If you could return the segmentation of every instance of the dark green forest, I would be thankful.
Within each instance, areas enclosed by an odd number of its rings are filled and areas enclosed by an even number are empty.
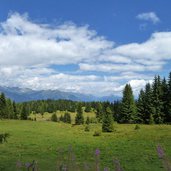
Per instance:
[[[95,111],[98,122],[108,124],[110,125],[111,121],[114,121],[120,123],[131,123],[154,124],[171,123],[171,72],[167,78],[162,78],[158,75],[154,77],[153,83],[147,83],[145,87],[141,90],[137,99],[134,98],[132,89],[131,85],[127,84],[123,91],[123,95],[122,100],[118,101],[110,102],[95,102],[97,101],[89,102],[79,102],[68,100],[50,100],[52,99],[32,101],[20,103],[16,103],[8,98],[6,98],[4,93],[1,93],[0,98],[0,119],[16,119],[27,120],[30,113],[38,113],[42,115],[46,112],[53,113],[57,111],[76,112],[77,114],[75,120],[76,124],[82,124],[87,121],[83,116],[83,109],[85,113],[86,112]],[[65,117],[70,118],[69,113]],[[67,122],[70,123],[70,119],[67,119]]]

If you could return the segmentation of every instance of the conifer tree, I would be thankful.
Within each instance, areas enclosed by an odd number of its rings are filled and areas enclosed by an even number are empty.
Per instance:
[[[108,107],[107,107],[104,113],[102,123],[102,131],[105,132],[113,132],[114,128],[113,127],[113,118],[111,109]]]
[[[165,120],[167,120],[168,106],[168,96],[169,98],[168,93],[169,95],[168,90],[168,85],[166,80],[165,77],[162,81],[162,105],[163,103],[162,109],[162,113],[164,116],[163,120],[165,121],[163,122],[168,122]]]
[[[71,117],[70,113],[66,112],[65,113],[63,118],[63,122],[67,123],[71,123]]]
[[[6,99],[7,109],[7,118],[10,119],[14,119],[14,110],[12,101],[10,99]]]
[[[28,104],[24,103],[23,104],[20,118],[22,120],[27,120],[27,116],[28,112],[27,107],[26,105]]]
[[[97,118],[99,122],[101,122],[103,118],[103,107],[101,103],[99,102],[97,103],[96,112],[96,118]]]
[[[56,113],[53,113],[51,117],[51,121],[55,122],[59,121],[58,120]]]
[[[144,119],[145,111],[145,93],[142,88],[140,91],[139,97],[137,103],[137,122],[140,123],[144,123],[145,117]]]
[[[7,109],[6,98],[4,93],[1,93],[0,98],[0,118],[2,119],[3,118],[7,118]]]
[[[14,119],[17,119],[18,118],[17,113],[18,115],[17,108],[15,101],[13,101],[13,105],[14,115]]]
[[[163,105],[162,100],[162,94],[161,81],[160,76],[155,76],[153,84],[153,98],[152,96],[153,101],[153,105],[155,109],[154,116],[155,123],[163,123],[163,116],[162,109]]]
[[[79,103],[77,109],[77,113],[75,119],[75,124],[78,125],[84,124],[84,120],[82,107],[81,103]]]
[[[168,87],[167,100],[167,107],[166,118],[166,122],[171,122],[171,71],[169,74],[168,83]]]
[[[131,84],[126,84],[125,88],[124,88],[122,101],[121,108],[121,117],[120,122],[123,123],[131,123],[135,122],[136,116],[136,107],[133,94],[132,89],[130,85]]]

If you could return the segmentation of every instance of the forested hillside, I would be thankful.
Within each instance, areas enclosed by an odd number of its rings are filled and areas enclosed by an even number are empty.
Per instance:
[[[86,112],[93,111],[96,115],[98,122],[102,122],[106,114],[111,112],[113,121],[120,123],[141,123],[150,124],[157,123],[155,124],[167,123],[171,123],[171,72],[168,78],[162,78],[159,76],[155,76],[152,84],[147,83],[146,87],[140,91],[139,96],[137,100],[135,100],[131,86],[127,83],[123,91],[123,96],[121,101],[115,101],[112,103],[107,101],[105,102],[79,102],[68,100],[50,100],[52,99],[32,101],[20,103],[16,103],[5,97],[5,93],[1,93],[0,98],[0,119],[28,119],[28,116],[32,113],[38,113],[42,115],[46,112],[51,113],[59,111],[77,112],[80,107]]]

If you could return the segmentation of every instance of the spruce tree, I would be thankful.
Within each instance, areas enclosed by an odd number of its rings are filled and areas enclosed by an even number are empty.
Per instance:
[[[27,113],[28,115],[27,104],[25,103],[23,103],[22,108],[20,119],[23,120],[27,120]]]
[[[1,93],[0,98],[0,119],[5,118],[7,118],[7,109],[6,98],[4,93]]]
[[[107,107],[104,113],[102,123],[102,131],[105,132],[113,132],[114,128],[113,127],[113,118],[111,109],[108,107]]]
[[[163,123],[163,115],[162,110],[163,106],[162,99],[162,89],[160,76],[155,76],[153,84],[153,98],[152,96],[153,101],[153,105],[155,109],[154,116],[155,123]]]
[[[17,108],[15,101],[13,101],[13,105],[14,115],[14,119],[17,119],[18,118],[17,113],[18,115]]]
[[[14,119],[14,110],[12,101],[10,99],[6,99],[7,109],[7,118],[10,119]]]
[[[167,104],[166,107],[167,105],[167,110],[166,114],[165,118],[166,116],[166,122],[171,122],[171,71],[169,74],[168,83],[168,87],[167,100]]]
[[[164,116],[164,120],[163,118],[164,122],[167,122],[167,118],[168,108],[168,96],[169,98],[168,93],[169,95],[168,90],[168,85],[166,80],[165,77],[162,81],[162,105],[163,103],[162,109],[162,113]]]
[[[99,102],[97,103],[96,112],[96,118],[97,118],[99,122],[101,122],[103,118],[103,107],[101,103]]]
[[[63,118],[63,122],[67,123],[71,123],[71,117],[70,113],[66,112],[65,113]]]
[[[126,85],[123,91],[123,95],[121,107],[121,115],[120,122],[123,123],[134,123],[136,118],[136,107],[135,103],[132,89],[130,84],[126,84]]]
[[[56,113],[53,113],[51,117],[51,121],[55,122],[59,121],[58,120]]]
[[[145,111],[145,93],[141,88],[137,103],[137,122],[140,123],[144,123],[145,117],[144,119]]]
[[[84,124],[84,120],[82,107],[81,103],[79,103],[77,109],[77,113],[75,119],[75,124],[78,125]]]

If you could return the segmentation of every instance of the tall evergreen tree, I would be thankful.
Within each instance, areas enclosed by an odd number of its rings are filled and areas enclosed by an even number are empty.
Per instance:
[[[113,127],[113,119],[112,112],[110,108],[111,107],[107,107],[104,113],[102,123],[102,131],[105,132],[113,132],[114,128]]]
[[[168,83],[168,87],[167,100],[167,107],[166,118],[166,122],[171,122],[171,71],[169,74]]]
[[[1,93],[0,98],[0,118],[2,119],[3,118],[7,118],[7,109],[6,98],[4,93]]]
[[[97,118],[99,122],[101,122],[103,118],[103,107],[101,103],[99,102],[98,101],[96,108],[96,118]]]
[[[77,109],[77,113],[75,119],[75,124],[78,125],[84,124],[84,120],[82,107],[81,103],[79,103]]]
[[[139,119],[140,117],[142,122],[143,120],[143,123],[148,124],[153,124],[154,122],[154,118],[155,110],[153,104],[153,94],[152,89],[150,83],[147,83],[145,87],[145,91],[141,90],[140,93],[138,101],[137,108]]]
[[[126,85],[123,91],[123,95],[121,107],[121,117],[120,122],[123,123],[131,123],[135,122],[136,116],[136,107],[135,103],[132,89],[130,84],[126,84]]]
[[[18,115],[17,107],[15,101],[13,101],[13,105],[14,115],[14,119],[17,119],[18,118],[17,114]]]
[[[12,101],[10,99],[6,99],[7,109],[7,118],[10,119],[14,119],[14,110]]]
[[[145,113],[145,93],[141,88],[137,103],[137,122],[139,123],[143,123],[145,119],[144,117]]]
[[[27,104],[25,103],[23,103],[21,114],[20,119],[23,120],[27,120],[28,111],[27,108]]]
[[[153,84],[153,105],[155,109],[154,116],[155,123],[163,123],[163,115],[162,110],[163,106],[162,99],[162,89],[160,76],[155,76]]]
[[[162,107],[162,113],[164,116],[164,122],[167,122],[167,118],[168,108],[168,93],[169,95],[168,90],[168,85],[166,80],[165,77],[162,81],[162,98],[161,98],[163,106]]]

